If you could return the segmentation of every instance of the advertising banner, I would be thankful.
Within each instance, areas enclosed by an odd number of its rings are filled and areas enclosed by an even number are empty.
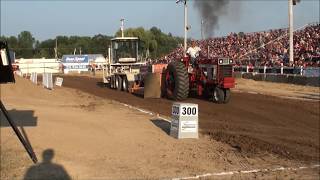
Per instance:
[[[66,73],[70,71],[79,71],[77,72],[84,71],[88,71],[89,69],[89,60],[88,55],[64,55],[62,58],[62,62],[65,74]]]
[[[89,63],[89,60],[88,55],[64,55],[62,58],[62,63]]]

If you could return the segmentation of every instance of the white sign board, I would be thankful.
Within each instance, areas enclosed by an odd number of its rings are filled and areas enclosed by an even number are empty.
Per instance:
[[[63,78],[59,77],[56,77],[55,84],[56,86],[60,86],[61,87],[63,82]]]
[[[172,119],[171,124],[170,135],[174,137],[179,139],[182,138],[198,138],[198,106],[197,104],[183,103],[174,103],[172,106]]]
[[[181,124],[181,132],[197,132],[197,122],[195,121],[182,121]]]

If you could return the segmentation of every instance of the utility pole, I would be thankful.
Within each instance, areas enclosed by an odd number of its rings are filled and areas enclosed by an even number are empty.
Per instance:
[[[79,51],[81,56],[82,54],[82,48],[80,46],[80,50]]]
[[[55,59],[58,59],[58,48],[57,45],[58,47],[57,42],[57,37],[56,35],[55,48]]]
[[[121,21],[121,28],[120,26],[122,37],[121,35],[122,39],[124,36],[124,20],[126,20],[122,18],[120,21]]]
[[[187,32],[189,28],[188,25],[187,10],[188,10],[187,7],[187,0],[176,0],[177,5],[179,2],[183,2],[184,4],[184,57],[186,56],[187,46]]]
[[[293,58],[294,54],[293,49],[293,0],[288,0],[289,17],[289,61],[292,65],[293,63]]]
[[[187,0],[184,0],[184,32],[185,30],[184,39],[184,57],[186,56],[187,46],[187,25],[188,21],[187,16]]]

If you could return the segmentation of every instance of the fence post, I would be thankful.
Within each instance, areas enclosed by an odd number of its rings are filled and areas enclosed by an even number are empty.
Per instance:
[[[247,64],[246,68],[246,72],[249,73],[249,66]]]
[[[300,74],[302,77],[303,73],[303,66],[300,66]]]
[[[29,73],[29,62],[27,65],[27,70],[26,79]]]
[[[37,73],[35,71],[35,73],[34,77],[35,75],[34,80],[34,82],[37,86]]]
[[[46,82],[47,78],[45,73],[43,73],[42,76],[42,83],[43,87],[46,87]]]
[[[281,63],[281,76],[283,73],[283,63]]]
[[[264,66],[264,74],[266,74],[266,68],[267,68],[265,64]]]

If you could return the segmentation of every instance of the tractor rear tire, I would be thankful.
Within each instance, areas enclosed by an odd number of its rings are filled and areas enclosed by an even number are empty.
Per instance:
[[[230,98],[230,89],[224,89],[224,102],[225,104],[229,102]]]
[[[182,62],[177,61],[172,63],[168,64],[165,75],[166,78],[165,83],[165,93],[167,98],[175,100],[183,100],[187,98],[189,94],[189,79],[187,70],[185,66]],[[172,82],[172,78],[169,83],[169,81],[168,77],[171,76],[173,76],[172,77],[174,82]],[[170,86],[170,82],[171,82],[171,87],[168,86]]]
[[[115,88],[119,91],[123,90],[122,89],[122,80],[121,75],[120,77],[119,75],[115,77]]]
[[[213,90],[213,101],[219,104],[222,104],[225,100],[225,96],[224,92],[221,88],[217,87],[216,86]]]

